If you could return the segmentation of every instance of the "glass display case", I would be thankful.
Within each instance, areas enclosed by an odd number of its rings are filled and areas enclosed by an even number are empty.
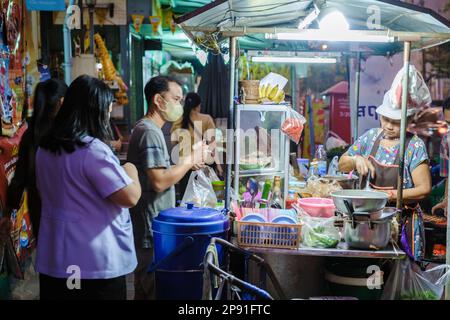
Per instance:
[[[229,146],[229,152],[233,154],[234,165],[233,166],[233,199],[242,199],[242,195],[246,190],[246,181],[250,178],[254,178],[259,184],[259,192],[262,192],[262,187],[266,179],[272,179],[276,176],[280,176],[282,180],[282,192],[286,201],[288,193],[289,167],[289,148],[290,146],[288,137],[281,131],[281,127],[289,112],[289,106],[283,105],[245,105],[236,105],[235,122],[234,145]]]

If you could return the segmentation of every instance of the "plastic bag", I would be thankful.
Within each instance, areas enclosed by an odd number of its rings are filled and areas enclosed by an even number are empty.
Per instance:
[[[336,247],[340,240],[340,236],[339,231],[334,225],[335,217],[327,218],[311,217],[302,209],[299,206],[295,205],[294,206],[297,211],[300,220],[303,224],[302,229],[302,240],[304,245],[308,247],[321,248],[332,248]]]
[[[408,109],[418,109],[426,105],[429,105],[432,101],[430,92],[422,76],[412,64],[409,68],[408,91],[408,96],[407,103]],[[392,107],[395,109],[401,109],[402,93],[403,83],[403,79],[405,75],[405,67],[403,67],[397,74],[393,82],[388,96]]]
[[[309,194],[313,197],[318,198],[329,198],[331,193],[333,192],[342,190],[342,187],[337,180],[330,180],[313,175],[308,178],[306,188],[304,189],[304,193]]]
[[[328,135],[329,136],[327,139],[325,145],[326,150],[329,151],[330,151],[337,148],[345,148],[348,144],[347,142],[343,140],[343,139],[333,132],[329,130]]]
[[[291,140],[297,144],[301,141],[300,140],[304,127],[305,122],[306,124],[306,119],[301,115],[293,109],[290,109],[289,115],[287,117],[283,123],[281,127],[282,132],[286,134]]]
[[[285,97],[284,88],[288,82],[288,79],[276,73],[271,72],[260,81],[259,86],[259,96],[260,100],[264,103],[265,102],[272,103],[274,102],[279,103],[283,101]]]
[[[29,258],[23,266],[24,274],[23,279],[18,279],[14,277],[10,276],[11,296],[11,300],[38,300],[40,296],[39,293],[39,275],[35,269],[35,253],[33,253],[32,257]]]
[[[188,184],[181,203],[182,206],[186,206],[187,203],[192,203],[196,206],[200,207],[204,207],[215,208],[217,203],[217,198],[212,185],[212,181],[218,181],[220,180],[215,173],[210,167],[207,167],[202,169],[192,172],[190,176]]]
[[[382,299],[385,300],[440,300],[443,294],[444,288],[450,279],[450,265],[440,265],[426,271],[422,271],[416,264],[411,263],[410,259],[396,260],[395,265],[391,272],[383,292]]]

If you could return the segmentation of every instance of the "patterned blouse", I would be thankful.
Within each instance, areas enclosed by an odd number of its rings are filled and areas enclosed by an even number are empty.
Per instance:
[[[412,178],[412,173],[421,163],[426,162],[428,163],[428,156],[425,144],[420,138],[414,135],[409,144],[406,150],[405,161],[404,184],[405,189],[413,188],[414,184]],[[360,137],[358,139],[348,150],[348,155],[351,156],[359,155],[364,157],[368,157],[371,154],[372,148],[377,138],[381,131],[379,128],[372,128]],[[383,164],[390,165],[394,164],[395,160],[400,148],[400,143],[390,148],[387,148],[380,145],[375,157],[376,160]]]
[[[448,168],[449,154],[450,136],[450,132],[448,132],[442,140],[440,150],[440,175],[443,177],[448,177]]]

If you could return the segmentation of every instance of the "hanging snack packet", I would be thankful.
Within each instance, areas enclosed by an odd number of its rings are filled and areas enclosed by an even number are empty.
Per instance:
[[[290,109],[290,111],[286,119],[282,124],[281,128],[282,132],[286,134],[291,140],[297,144],[300,142],[301,137],[304,127],[305,122],[306,124],[306,119],[301,115],[293,109]]]

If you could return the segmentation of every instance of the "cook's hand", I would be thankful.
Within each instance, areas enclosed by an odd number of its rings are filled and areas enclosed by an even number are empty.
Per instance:
[[[368,159],[361,156],[355,156],[354,159],[355,164],[355,168],[358,172],[360,175],[365,176],[367,175],[369,171],[370,171],[372,179],[374,176],[375,178],[375,169],[371,162]]]
[[[438,209],[442,209],[444,210],[444,214],[447,218],[447,200],[446,202],[445,200],[441,202],[436,205],[432,208],[432,214],[435,214],[435,211]]]
[[[396,201],[397,199],[397,190],[380,190],[383,192],[387,194],[388,196],[388,201]]]

